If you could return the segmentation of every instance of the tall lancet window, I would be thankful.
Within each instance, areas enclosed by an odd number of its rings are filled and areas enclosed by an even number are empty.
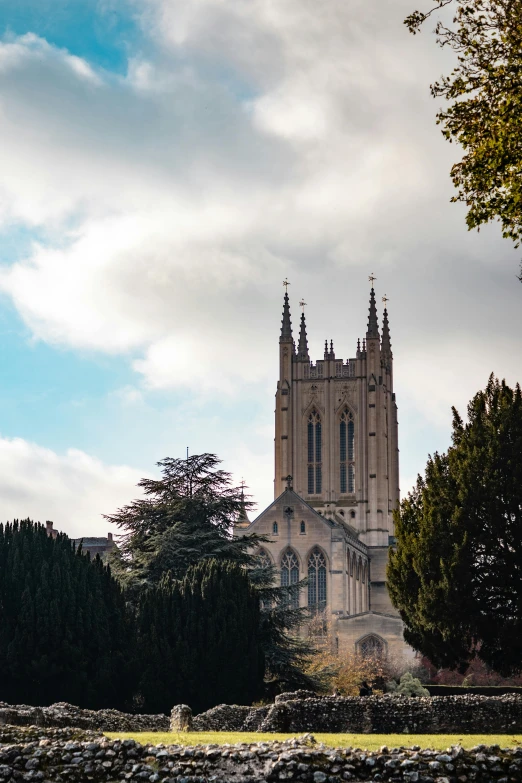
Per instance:
[[[341,494],[354,493],[355,489],[354,439],[354,422],[352,412],[345,408],[341,415],[340,424],[340,490]]]
[[[320,494],[322,491],[322,436],[321,419],[319,414],[314,408],[308,417],[307,428],[308,476],[308,494]]]
[[[312,551],[308,560],[308,606],[313,612],[323,611],[326,607],[327,592],[326,573],[326,560],[323,553],[316,547]]]
[[[284,554],[281,560],[281,586],[287,586],[297,584],[299,581],[299,563],[296,554],[291,550],[287,550]],[[296,593],[290,597],[288,603],[293,608],[298,608],[299,604],[299,596],[297,590]]]

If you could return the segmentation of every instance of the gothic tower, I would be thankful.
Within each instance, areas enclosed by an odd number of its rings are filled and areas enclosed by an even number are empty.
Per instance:
[[[299,341],[296,352],[293,338],[288,293],[284,296],[283,318],[279,343],[280,375],[277,386],[275,416],[275,498],[286,488],[287,476],[292,476],[294,490],[325,517],[339,515],[355,529],[364,543],[371,547],[387,547],[394,533],[392,513],[399,500],[398,430],[397,407],[393,390],[393,360],[387,310],[384,310],[382,339],[379,331],[374,290],[372,286],[366,336],[362,344],[358,341],[355,357],[345,361],[335,355],[333,342],[325,342],[324,357],[314,363],[310,361],[304,312],[301,317]]]
[[[307,576],[308,587],[298,600],[313,612],[324,611],[330,616],[338,644],[361,651],[386,651],[411,656],[414,652],[404,643],[402,621],[392,605],[386,587],[386,566],[389,548],[394,542],[393,511],[399,503],[399,476],[397,408],[393,386],[393,358],[386,301],[380,332],[372,276],[368,319],[364,340],[358,340],[354,357],[346,360],[336,357],[332,341],[326,341],[323,358],[312,362],[309,353],[305,314],[301,314],[297,349],[293,337],[288,293],[285,292],[279,346],[280,359],[275,408],[275,501],[252,522],[242,517],[235,526],[236,534],[257,533],[268,538],[258,552],[260,559],[276,566],[282,584],[292,584]]]

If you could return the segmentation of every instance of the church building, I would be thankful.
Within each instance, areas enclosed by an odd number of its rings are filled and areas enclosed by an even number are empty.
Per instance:
[[[284,296],[283,314],[279,345],[280,366],[275,405],[275,501],[251,523],[245,515],[236,526],[236,533],[258,533],[270,537],[258,555],[276,565],[282,584],[293,584],[307,576],[308,583],[299,600],[315,612],[324,610],[331,623],[334,636],[339,647],[365,653],[414,655],[403,640],[402,621],[390,601],[385,579],[388,548],[395,543],[392,513],[400,501],[397,403],[393,389],[393,359],[386,301],[380,333],[372,278],[368,324],[364,340],[358,340],[354,358],[344,360],[335,355],[333,343],[325,342],[324,358],[310,361],[304,311],[301,316],[297,348],[293,338],[288,291]]]

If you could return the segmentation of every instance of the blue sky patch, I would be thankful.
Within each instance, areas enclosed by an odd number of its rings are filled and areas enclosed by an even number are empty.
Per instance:
[[[1,3],[1,24],[0,33],[19,36],[28,33],[33,33],[45,39],[50,43],[109,71],[124,74],[127,69],[127,62],[131,49],[139,45],[141,33],[130,4],[126,0],[27,0],[8,0]]]

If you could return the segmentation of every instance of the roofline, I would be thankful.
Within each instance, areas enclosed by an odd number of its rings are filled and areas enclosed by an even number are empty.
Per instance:
[[[344,525],[329,519],[320,514],[303,498],[292,489],[286,488],[281,494],[250,523],[248,527],[240,529],[246,534],[250,527],[256,523],[259,518],[270,510],[287,493],[294,496],[302,503],[316,516],[324,523],[328,524],[332,528],[341,529],[348,538],[351,545],[362,553],[369,557],[369,553],[367,545],[351,534]]]

